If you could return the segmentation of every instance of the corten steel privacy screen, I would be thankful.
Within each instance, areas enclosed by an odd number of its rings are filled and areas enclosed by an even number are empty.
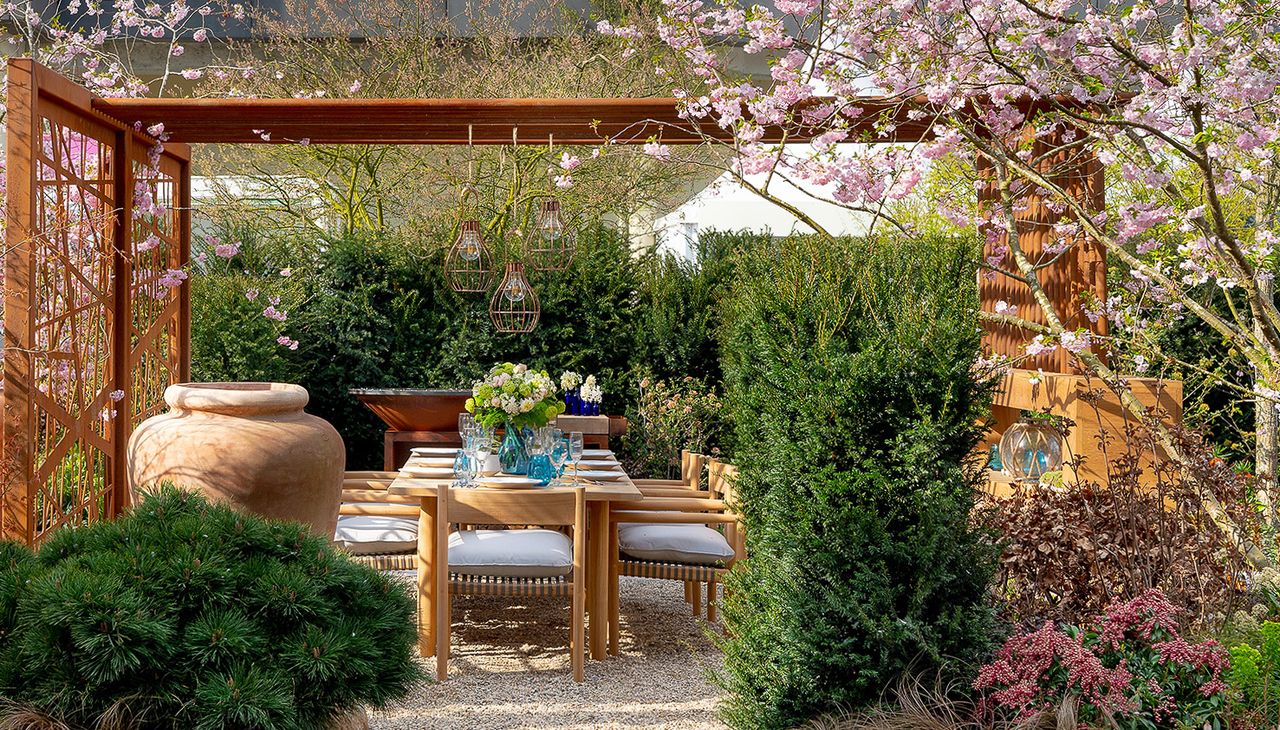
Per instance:
[[[113,516],[125,505],[124,448],[133,425],[163,409],[162,393],[169,384],[189,379],[188,287],[169,288],[159,282],[169,269],[179,269],[188,258],[189,154],[186,145],[167,145],[157,161],[147,158],[156,141],[92,110],[88,91],[27,60],[10,62],[8,83],[3,416],[4,475],[0,517],[4,537],[33,543],[55,528]]]
[[[674,99],[376,99],[372,100],[186,99],[104,99],[28,59],[10,59],[6,127],[7,192],[4,263],[3,469],[0,473],[0,536],[35,543],[56,527],[112,517],[127,505],[125,449],[134,425],[163,409],[163,391],[169,384],[190,380],[190,288],[174,274],[188,264],[190,248],[190,143],[266,143],[253,129],[277,129],[276,142],[307,137],[315,144],[511,144],[545,144],[550,137],[560,144],[643,143],[657,136],[666,144],[698,144],[732,135],[709,121],[696,130],[678,116]],[[1105,259],[1100,247],[1087,240],[1038,273],[1056,307],[1073,318],[1067,323],[1100,332],[1106,321],[1090,322],[1080,313],[1082,299],[1106,300]],[[1046,157],[1047,173],[1070,176],[1070,187],[1091,210],[1103,209],[1101,167],[1088,151],[1076,151],[1072,159]],[[1029,190],[1017,214],[1022,245],[1034,256],[1055,237],[1054,224],[1062,220]],[[1044,321],[1026,285],[999,275],[979,280],[983,309],[991,311],[1000,299],[1018,306],[1022,318]],[[931,126],[871,100],[852,133],[869,130],[887,114],[898,114],[891,141],[911,143],[931,136]],[[1014,327],[987,324],[988,351],[1019,356],[1028,336]],[[1069,371],[1068,355],[1059,348],[1022,364],[1051,372]],[[804,141],[804,133],[766,128],[763,141]],[[160,148],[142,129],[159,121],[173,137]],[[996,202],[994,189],[979,190],[980,201]],[[1003,242],[994,236],[987,253]]]

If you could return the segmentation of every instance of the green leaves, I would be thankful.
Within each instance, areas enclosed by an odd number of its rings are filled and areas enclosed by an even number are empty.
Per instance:
[[[959,680],[990,647],[994,616],[985,602],[996,550],[968,522],[973,484],[964,467],[980,436],[978,421],[989,405],[990,383],[975,381],[971,366],[979,351],[973,245],[964,240],[789,238],[736,257],[736,277],[725,300],[726,321],[722,336],[727,400],[736,427],[735,460],[742,470],[738,488],[751,557],[731,574],[726,607],[725,669],[718,679],[731,694],[723,706],[724,719],[737,728],[791,728],[820,713],[873,703],[905,672],[941,673]]]
[[[271,522],[210,503],[191,493],[165,488],[116,521],[56,532],[37,555],[11,544],[0,544],[0,695],[53,715],[73,727],[89,727],[120,702],[132,717],[147,718],[147,727],[310,729],[338,711],[360,704],[379,706],[404,695],[421,677],[412,656],[416,641],[413,601],[402,588],[370,568],[350,562],[299,524]]]

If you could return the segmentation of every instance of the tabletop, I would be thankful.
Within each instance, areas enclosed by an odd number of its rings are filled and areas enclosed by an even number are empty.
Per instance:
[[[425,457],[412,455],[388,488],[388,493],[408,496],[431,497],[436,495],[438,487],[442,484],[453,484],[455,480],[451,477],[435,478],[416,476],[406,473],[405,469],[426,468]],[[642,494],[623,469],[619,466],[614,469],[624,474],[621,480],[589,482],[585,490],[585,499],[589,502],[599,502],[643,499]],[[591,460],[583,460],[580,465],[589,469]],[[512,490],[495,489],[492,491],[510,491]],[[476,489],[488,489],[483,486]]]

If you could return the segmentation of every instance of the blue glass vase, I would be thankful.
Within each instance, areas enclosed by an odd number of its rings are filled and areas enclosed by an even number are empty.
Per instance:
[[[530,479],[534,480],[541,485],[546,485],[557,476],[556,470],[547,454],[536,454],[529,459],[528,474]]]
[[[521,430],[515,427],[512,423],[508,422],[505,428],[505,434],[498,450],[498,456],[502,471],[509,474],[527,474],[529,465],[529,453]]]

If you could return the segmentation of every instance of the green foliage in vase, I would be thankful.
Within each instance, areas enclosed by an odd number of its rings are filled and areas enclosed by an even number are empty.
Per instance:
[[[485,377],[473,384],[473,396],[466,401],[466,410],[475,415],[477,422],[489,428],[496,428],[505,424],[518,428],[540,428],[565,411],[565,404],[556,388],[556,383],[546,371],[534,370],[523,364],[502,363],[491,368]]]
[[[126,717],[123,727],[168,728],[242,728],[314,730],[346,711],[365,705],[380,707],[405,695],[421,678],[414,657],[416,638],[414,602],[404,587],[372,569],[355,563],[298,523],[269,521],[208,502],[196,494],[166,487],[117,520],[55,531],[36,553],[16,543],[0,543],[0,695],[21,711],[42,713],[74,729],[91,728],[105,716]]]
[[[843,240],[792,238],[739,257],[724,330],[726,394],[735,427],[734,457],[741,470],[738,488],[751,558],[728,577],[725,607],[724,668],[717,677],[728,693],[721,712],[734,728],[791,728],[825,712],[854,709],[873,703],[908,671],[943,674],[945,681],[962,680],[990,650],[996,629],[988,592],[997,550],[969,520],[978,472],[972,460],[993,384],[974,375],[981,337],[973,316],[977,306],[974,245],[966,240],[935,239],[907,246],[890,239]]]

